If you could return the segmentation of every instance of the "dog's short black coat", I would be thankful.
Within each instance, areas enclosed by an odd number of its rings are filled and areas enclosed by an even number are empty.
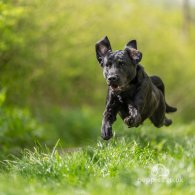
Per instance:
[[[137,44],[135,40],[128,42],[124,50],[112,51],[110,43],[107,37],[105,37],[96,43],[96,54],[98,62],[100,63],[103,69],[103,74],[107,82],[108,86],[108,91],[106,103],[106,108],[104,113],[102,122],[101,135],[103,139],[107,140],[112,137],[112,124],[116,119],[116,115],[119,114],[126,124],[130,127],[137,127],[142,124],[145,119],[149,118],[156,127],[160,127],[164,125],[168,126],[173,122],[165,117],[165,113],[175,112],[177,109],[168,105],[165,100],[164,93],[164,85],[161,79],[157,76],[148,76],[144,70],[144,69],[139,63],[142,57],[142,53],[137,50]]]

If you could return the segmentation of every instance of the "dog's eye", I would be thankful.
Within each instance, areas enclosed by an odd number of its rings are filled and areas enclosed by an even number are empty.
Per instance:
[[[118,65],[119,63],[119,66],[124,66],[124,63],[121,61],[119,61]]]
[[[106,65],[106,67],[111,67],[112,65],[112,63],[111,62],[107,62]]]

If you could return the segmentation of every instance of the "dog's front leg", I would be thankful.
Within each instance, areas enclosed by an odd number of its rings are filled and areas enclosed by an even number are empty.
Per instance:
[[[119,104],[116,98],[115,98],[111,96],[110,95],[109,100],[108,98],[106,108],[103,115],[103,117],[101,131],[101,136],[104,140],[108,140],[113,136],[112,131],[112,125],[116,119],[116,116],[118,112],[119,108]]]
[[[127,116],[124,120],[124,121],[128,126],[129,127],[135,127],[139,126],[139,125],[141,122],[141,115],[137,109],[138,108],[136,108],[133,106],[131,105],[133,104],[129,104],[128,106],[129,116]]]
[[[128,105],[129,116],[124,119],[124,122],[130,127],[138,127],[143,121],[141,116],[145,109],[147,109],[148,100],[149,102],[150,100],[151,84],[148,78],[146,78],[142,83],[140,86],[137,90],[137,92],[132,103],[131,101]]]

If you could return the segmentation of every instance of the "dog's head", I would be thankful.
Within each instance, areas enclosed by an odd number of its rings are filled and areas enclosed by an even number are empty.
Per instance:
[[[137,65],[141,60],[142,56],[141,52],[137,50],[137,45],[136,40],[132,40],[127,43],[124,50],[122,50],[112,51],[110,43],[108,38],[104,36],[104,38],[97,42],[96,45],[96,56],[98,61],[101,65],[103,68],[103,74],[106,80],[108,85],[110,86],[113,91],[117,92],[124,91],[130,82],[135,78],[136,74],[136,69]]]

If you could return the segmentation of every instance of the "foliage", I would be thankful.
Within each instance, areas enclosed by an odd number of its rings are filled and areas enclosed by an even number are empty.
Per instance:
[[[53,108],[51,113],[51,110],[44,110],[44,116],[51,122],[44,123],[35,119],[27,108],[23,109],[4,105],[4,101],[6,100],[6,90],[4,89],[0,91],[0,141],[1,139],[0,147],[2,152],[0,158],[5,158],[5,155],[12,154],[19,155],[20,151],[25,148],[31,148],[35,145],[43,144],[47,144],[48,147],[53,145],[57,141],[55,140],[61,139],[61,146],[66,147],[86,145],[95,141],[98,135],[99,131],[99,125],[101,121],[101,116],[97,115],[93,115],[90,109],[76,110],[60,110],[57,108]],[[41,120],[44,121],[43,117]]]
[[[44,1],[40,0],[32,1],[18,0],[20,1],[9,1],[6,3],[1,3],[1,31],[2,35],[0,51],[2,56],[0,59],[1,70],[0,74],[1,78],[1,84],[8,88],[7,104],[31,107],[30,108],[37,115],[45,108],[60,107],[80,107],[86,105],[98,110],[103,110],[103,102],[105,98],[106,88],[101,70],[95,58],[94,45],[100,38],[106,34],[110,39],[114,49],[121,49],[129,39],[137,39],[139,48],[143,53],[143,64],[146,70],[150,74],[157,74],[164,80],[167,88],[166,96],[170,103],[179,107],[179,114],[183,121],[189,121],[193,119],[194,107],[193,101],[195,96],[193,88],[195,69],[193,63],[195,61],[194,52],[194,35],[195,29],[192,22],[189,35],[185,35],[182,30],[183,23],[181,10],[176,0],[170,2],[166,1],[157,2],[152,0],[148,1],[109,1],[98,0],[92,1],[84,0],[78,1]],[[186,96],[184,90],[191,91],[190,95]]]
[[[21,18],[24,13],[24,9],[21,7],[16,7],[10,3],[4,3],[2,0],[0,3],[0,30],[1,40],[0,45],[1,63],[2,63],[1,66],[2,66],[13,56],[11,56],[16,48],[17,44],[21,46],[22,42],[23,42],[22,37],[18,37],[14,32],[15,29],[18,24],[20,18]]]
[[[90,143],[93,143],[99,135],[99,130],[101,122],[101,114],[95,114],[89,109],[85,108],[81,109],[73,109],[75,110],[68,109],[64,110],[57,108],[52,108],[50,111],[46,110],[44,112],[44,117],[49,121],[47,125],[50,132],[52,132],[54,138],[56,139],[53,138],[52,144],[54,144],[59,138],[61,141],[62,145],[67,147],[76,146],[86,145]]]
[[[44,130],[44,128],[31,116],[30,112],[26,109],[21,109],[14,107],[4,107],[3,103],[6,95],[5,90],[2,90],[0,94],[0,139],[1,141],[0,146],[1,152],[0,156],[1,158],[11,153],[12,154],[17,154],[21,151],[20,150],[26,147],[31,149],[33,145],[34,146],[36,140],[41,142],[44,143],[46,136]]]
[[[4,161],[2,165],[2,170],[0,176],[0,186],[1,192],[8,193],[20,194],[28,191],[29,194],[78,194],[133,194],[191,194],[194,190],[194,183],[195,175],[194,171],[195,165],[195,161],[194,144],[195,138],[193,134],[194,127],[194,123],[187,125],[179,125],[170,129],[163,128],[163,130],[157,131],[150,126],[140,128],[136,131],[126,132],[123,131],[121,136],[115,137],[110,142],[98,141],[97,145],[88,147],[69,153],[64,152],[56,149],[56,145],[51,152],[37,147],[33,152],[28,150],[24,151],[21,159],[16,158],[11,161]],[[168,172],[163,176],[156,173],[155,165],[163,165]],[[12,179],[14,188],[8,188],[10,179]]]
[[[52,110],[43,110],[44,116],[48,119],[49,123],[42,123],[46,119],[39,117],[41,121],[37,121],[32,115],[27,108],[23,109],[4,105],[4,101],[6,100],[6,91],[4,88],[0,93],[0,135],[1,145],[0,145],[2,153],[1,152],[0,158],[11,158],[9,157],[4,157],[11,154],[19,155],[21,150],[25,148],[33,149],[34,145],[45,144],[50,148],[59,138],[62,147],[77,147],[86,145],[93,144],[100,135],[101,113],[93,114],[92,110],[85,107],[81,110],[60,110],[57,108],[52,108]],[[129,129],[124,125],[119,118],[113,127],[113,128],[117,135],[125,130],[129,131]],[[147,126],[147,121],[145,125]]]

